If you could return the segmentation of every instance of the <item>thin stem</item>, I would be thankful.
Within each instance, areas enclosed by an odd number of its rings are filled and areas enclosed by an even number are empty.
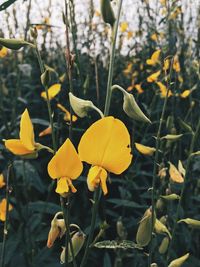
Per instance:
[[[4,267],[5,252],[6,248],[6,243],[8,231],[8,220],[9,204],[9,194],[10,196],[9,190],[10,190],[9,188],[9,184],[10,170],[12,166],[13,165],[9,165],[8,168],[7,172],[6,189],[6,211],[4,227],[3,234],[3,239],[1,252],[1,256],[0,267]]]
[[[113,71],[115,56],[115,51],[117,35],[119,23],[120,15],[121,14],[122,4],[123,0],[120,0],[119,3],[118,11],[117,16],[117,20],[116,20],[112,34],[112,43],[111,50],[110,63],[108,76],[107,89],[106,100],[105,105],[104,114],[106,117],[109,113],[111,98],[112,92],[111,88],[113,79]]]
[[[100,194],[101,190],[100,185],[95,192],[94,195],[94,202],[93,206],[92,213],[91,225],[89,234],[86,245],[85,251],[80,267],[84,267],[87,261],[90,249],[90,245],[92,242],[93,237],[95,228],[97,214],[100,197]]]

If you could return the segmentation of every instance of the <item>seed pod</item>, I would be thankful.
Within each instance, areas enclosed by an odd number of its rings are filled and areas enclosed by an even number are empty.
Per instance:
[[[156,210],[162,212],[164,208],[165,205],[163,200],[162,199],[158,199],[156,203]]]
[[[158,267],[157,263],[153,263],[152,262],[151,267]]]
[[[171,235],[169,231],[165,225],[157,219],[156,218],[154,229],[157,234],[167,234],[170,239],[171,239]]]
[[[140,144],[139,143],[135,143],[135,146],[136,148],[141,154],[146,155],[152,156],[156,150],[154,147],[151,147]]]
[[[176,194],[172,193],[174,194],[166,195],[167,196],[161,195],[160,197],[165,200],[171,201],[175,200],[179,200],[180,198],[180,196]]]
[[[87,116],[88,112],[92,109],[97,111],[100,115],[102,117],[104,116],[102,112],[94,105],[92,101],[86,100],[84,100],[75,96],[70,92],[69,94],[69,98],[70,104],[73,110],[78,116],[82,118],[86,116]]]
[[[166,235],[166,237],[164,237],[159,247],[159,253],[161,254],[165,254],[167,251],[169,244],[169,239]]]
[[[139,246],[143,247],[148,245],[151,239],[152,233],[152,231],[154,228],[156,217],[154,212],[154,214],[153,227],[152,224],[152,212],[150,208],[148,209],[147,209],[141,221],[140,222],[137,233],[136,238],[136,240]]]
[[[174,260],[170,263],[168,267],[181,267],[184,262],[188,259],[189,255],[189,253],[188,253],[183,256]]]
[[[0,38],[0,45],[1,45],[7,48],[14,50],[19,50],[19,49],[28,45],[34,48],[35,46],[33,44],[21,39],[8,39]]]
[[[72,242],[73,249],[74,255],[75,258],[81,249],[84,243],[86,236],[82,231],[79,231],[77,232],[73,235],[71,240]],[[66,248],[64,246],[61,254],[60,257],[61,264],[64,264],[65,262],[65,257],[66,251],[65,253]],[[71,251],[70,244],[68,246],[68,263],[72,262],[73,259]]]
[[[176,141],[180,139],[183,135],[183,134],[176,135],[172,134],[168,134],[168,135],[161,137],[161,140],[165,139],[169,141]]]
[[[117,220],[117,224],[116,227],[117,225],[116,229],[117,227],[117,232],[118,236],[122,239],[126,239],[127,237],[127,233],[126,228],[125,228],[121,219],[120,217],[118,221]]]
[[[109,24],[113,27],[115,22],[115,18],[113,10],[111,5],[111,1],[109,0],[101,0],[101,11],[102,17],[104,21],[104,22]]]
[[[198,220],[193,219],[189,218],[185,218],[187,219],[182,219],[177,222],[179,223],[184,222],[185,223],[191,228],[196,229],[200,229],[200,221]]]
[[[41,82],[44,87],[47,87],[50,81],[50,71],[48,69],[44,69],[46,70],[41,74]]]

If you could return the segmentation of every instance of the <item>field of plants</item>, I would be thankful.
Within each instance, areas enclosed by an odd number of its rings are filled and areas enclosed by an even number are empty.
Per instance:
[[[200,267],[200,91],[200,0],[59,0],[7,0],[0,3],[0,267],[91,267]]]

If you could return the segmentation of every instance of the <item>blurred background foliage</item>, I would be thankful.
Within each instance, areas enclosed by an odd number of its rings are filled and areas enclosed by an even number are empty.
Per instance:
[[[131,135],[133,156],[133,163],[127,171],[119,176],[112,175],[109,185],[109,194],[101,200],[95,235],[106,222],[109,227],[104,231],[100,240],[115,240],[126,239],[135,241],[138,224],[147,208],[151,205],[151,190],[154,156],[143,156],[135,147],[135,142],[154,147],[166,90],[163,86],[170,86],[171,94],[168,100],[161,136],[169,134],[184,134],[178,141],[162,140],[159,155],[160,169],[166,168],[166,172],[157,179],[156,190],[157,201],[156,206],[158,219],[166,215],[169,232],[173,227],[173,221],[177,206],[177,201],[168,202],[160,199],[158,195],[165,195],[171,193],[180,193],[181,185],[169,182],[169,161],[177,166],[180,159],[184,166],[188,156],[191,134],[183,125],[185,123],[194,130],[199,119],[200,98],[199,87],[200,31],[200,7],[198,1],[158,0],[124,1],[117,43],[113,83],[118,84],[134,95],[140,107],[151,120],[153,124],[138,123],[127,117],[122,108],[122,95],[115,91],[112,98],[110,114],[122,120],[127,126]],[[46,243],[51,220],[56,212],[60,210],[59,197],[50,186],[51,180],[47,173],[47,165],[51,157],[48,152],[42,151],[36,160],[23,160],[10,154],[0,142],[0,170],[6,182],[7,167],[12,164],[9,189],[11,203],[13,207],[9,217],[9,225],[5,259],[6,266],[12,267],[17,265],[22,267],[43,266],[53,267],[60,266],[59,257],[64,240],[58,240],[52,249],[47,249]],[[65,108],[70,109],[68,100],[69,84],[66,73],[66,63],[65,26],[62,20],[63,5],[50,0],[41,5],[35,0],[18,1],[0,13],[0,37],[21,38],[31,41],[30,26],[36,26],[42,58],[45,64],[52,68],[51,84],[62,83],[61,92],[51,100],[58,147],[68,138],[69,124],[64,118],[64,112],[58,108],[56,104],[62,104]],[[102,20],[98,1],[89,0],[84,3],[70,0],[69,10],[71,17],[69,22],[71,47],[72,52],[75,57],[73,68],[73,80],[74,94],[81,98],[91,100],[103,111],[104,106],[108,71],[111,30]],[[28,108],[34,127],[37,141],[52,147],[50,135],[39,137],[39,133],[49,126],[46,102],[40,95],[43,90],[40,79],[40,72],[36,56],[33,50],[27,47],[18,51],[8,50],[5,56],[0,56],[0,139],[18,138],[20,117],[25,108]],[[143,250],[108,250],[93,248],[87,265],[110,267],[110,266],[147,266],[148,247]],[[88,166],[85,166],[84,174],[76,181],[77,193],[73,195],[71,209],[71,222],[79,225],[87,235],[89,228],[91,215],[92,195],[87,189],[86,180]],[[172,260],[190,251],[190,258],[184,266],[200,266],[199,252],[200,244],[199,230],[191,230],[186,224],[179,224],[176,233],[175,240],[171,249]],[[181,210],[181,218],[194,218],[200,221],[200,163],[197,155],[192,163]],[[77,145],[83,132],[98,118],[97,114],[91,112],[88,117],[83,119],[79,118],[73,124],[73,143]],[[158,235],[154,244],[154,261],[160,266],[166,266],[166,254],[162,255],[158,249],[164,236]],[[156,50],[160,50],[159,58],[150,64],[147,62]],[[160,71],[159,77],[152,82],[146,81],[149,76]],[[5,186],[0,189],[0,199],[5,198]],[[165,70],[167,58],[174,67]],[[116,227],[123,223],[123,235]],[[199,138],[196,142],[195,152],[199,150]],[[3,236],[3,222],[0,222],[0,231]],[[78,263],[83,252],[78,255]],[[112,1],[115,10],[116,2]],[[82,4],[86,5],[83,12]]]

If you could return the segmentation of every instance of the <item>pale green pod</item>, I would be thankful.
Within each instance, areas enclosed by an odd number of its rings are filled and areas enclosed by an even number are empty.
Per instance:
[[[85,117],[87,116],[89,111],[92,110],[98,111],[97,112],[101,115],[99,116],[104,117],[103,113],[94,105],[92,101],[86,100],[84,100],[75,96],[70,92],[69,94],[69,98],[70,104],[72,108],[76,115],[77,115],[81,118]]]
[[[169,239],[166,235],[166,237],[164,237],[159,247],[159,253],[161,254],[165,254],[167,252],[169,245]]]
[[[155,232],[158,234],[167,234],[171,240],[171,235],[169,231],[165,225],[157,219],[156,219],[154,227]]]
[[[190,227],[194,229],[200,229],[200,221],[198,220],[193,219],[189,218],[185,218],[187,219],[182,219],[177,222],[179,223],[184,222],[185,223]]]
[[[169,141],[176,141],[180,139],[183,135],[183,134],[176,135],[174,134],[169,134],[167,135],[166,135],[162,137],[161,136],[161,140],[165,139]]]
[[[188,253],[183,256],[172,261],[168,266],[169,267],[181,267],[184,262],[188,259],[189,255],[189,253]]]
[[[34,48],[36,47],[33,44],[26,41],[22,39],[8,39],[0,38],[0,45],[1,45],[9,49],[15,50],[19,50],[19,49],[28,45]]]
[[[139,246],[143,247],[148,245],[151,239],[152,233],[153,228],[154,230],[154,224],[152,227],[152,213],[151,209],[147,209],[141,221],[140,222],[137,232],[136,237],[136,241]],[[156,217],[155,215],[153,222],[155,224]]]
[[[180,196],[176,194],[172,193],[174,194],[166,195],[167,196],[161,195],[160,197],[165,200],[169,201],[178,200],[180,199]]]
[[[102,17],[104,21],[104,22],[110,24],[113,28],[113,26],[115,22],[115,16],[111,5],[111,1],[109,0],[101,0],[101,11]]]
[[[84,243],[86,236],[82,231],[79,231],[77,232],[73,235],[71,239],[73,248],[74,256],[75,258],[81,249]],[[65,251],[66,249],[64,246],[60,256],[60,260],[61,264],[64,264],[65,262],[65,253],[66,255]],[[71,251],[70,244],[68,244],[68,263],[72,262],[73,259]]]

